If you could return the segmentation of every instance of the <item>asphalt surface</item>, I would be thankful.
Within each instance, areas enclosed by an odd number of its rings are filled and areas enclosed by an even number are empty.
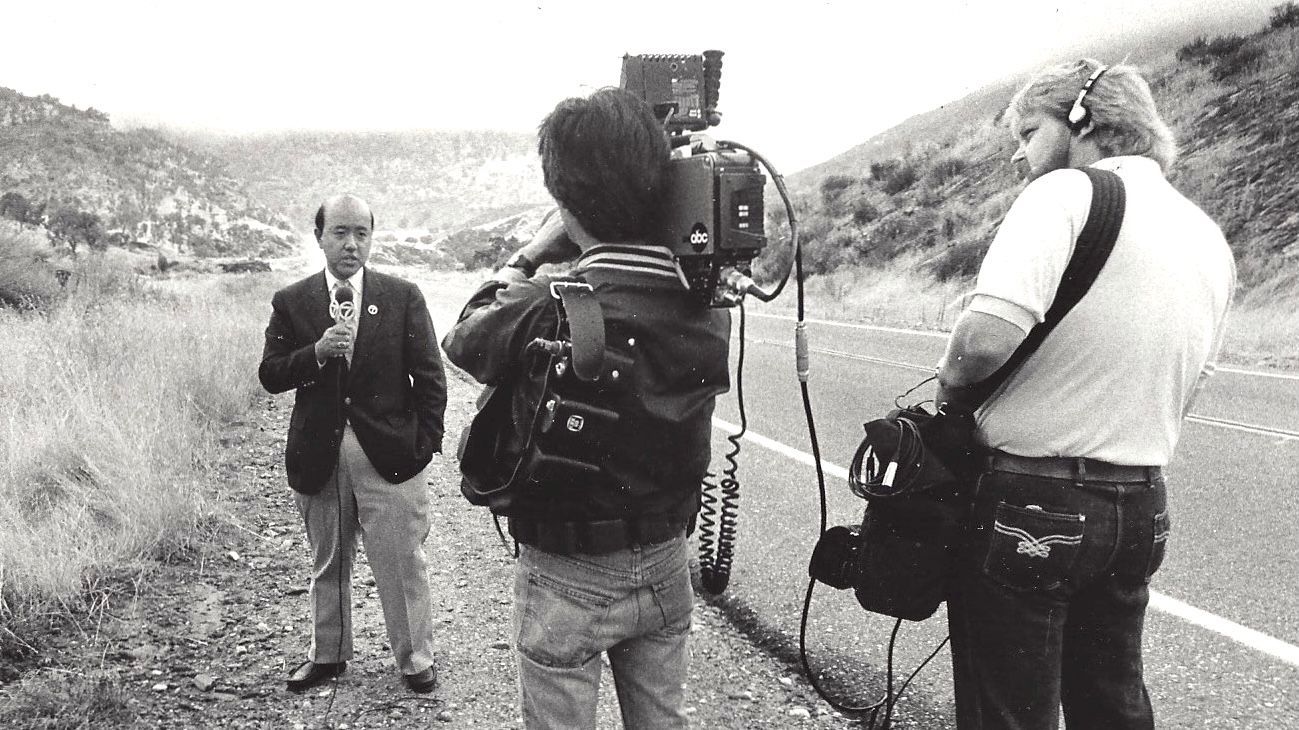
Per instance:
[[[1172,534],[1167,558],[1155,579],[1145,638],[1147,680],[1160,728],[1299,728],[1299,495],[1293,487],[1299,468],[1299,375],[1263,376],[1224,367],[1211,381],[1186,423],[1176,457],[1168,469]],[[742,386],[749,431],[739,455],[741,492],[735,563],[728,589],[713,601],[767,651],[785,662],[797,661],[800,619],[807,585],[807,563],[819,531],[819,501],[809,437],[794,366],[792,319],[748,313]],[[861,436],[861,423],[887,413],[897,396],[929,376],[945,345],[945,335],[811,321],[808,325],[812,352],[810,391],[823,462],[827,464],[828,523],[832,525],[861,521],[862,503],[847,490],[843,473]],[[818,678],[842,700],[859,704],[877,699],[887,682],[886,659],[892,620],[862,611],[851,594],[818,585],[812,601],[807,634],[809,660]],[[896,728],[953,728],[950,654],[944,647],[908,688],[895,713]],[[942,607],[929,621],[903,623],[895,646],[895,686],[945,639],[947,621]],[[446,332],[470,291],[461,281],[450,278],[424,286],[439,334]],[[718,401],[713,464],[719,470],[731,445],[724,435],[740,421],[737,387]],[[902,402],[913,402],[933,394],[930,384]],[[738,363],[739,340],[732,339],[732,375]]]
[[[1299,472],[1299,378],[1224,368],[1213,378],[1186,422],[1175,459],[1167,469],[1172,527],[1168,556],[1155,579],[1145,638],[1147,680],[1161,728],[1299,728],[1299,500],[1292,477]],[[766,629],[768,649],[788,659],[797,650],[799,619],[807,581],[806,567],[819,527],[818,492],[807,427],[794,367],[792,320],[750,313],[747,317],[743,387],[749,435],[740,454],[741,507],[736,562],[729,587],[719,600],[741,621]],[[860,439],[862,422],[885,415],[898,396],[930,374],[945,345],[943,336],[816,322],[808,324],[812,350],[810,393],[823,461],[828,463],[829,525],[860,521],[862,505],[847,489],[842,473]],[[849,593],[818,586],[812,604],[808,645],[814,669],[852,700],[870,699],[884,686],[887,642],[893,621],[863,612]],[[900,727],[952,728],[950,658],[945,648],[914,682],[897,712]],[[942,609],[928,622],[902,624],[894,670],[906,674],[946,636]],[[735,389],[718,405],[714,465],[731,445],[722,436],[741,419]],[[932,383],[902,401],[908,404],[932,395]],[[732,342],[732,374],[739,356],[738,339]]]

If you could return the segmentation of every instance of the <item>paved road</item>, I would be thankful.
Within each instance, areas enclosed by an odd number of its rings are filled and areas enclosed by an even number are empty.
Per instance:
[[[1169,473],[1173,535],[1167,560],[1156,577],[1146,640],[1148,681],[1162,728],[1299,728],[1299,500],[1292,477],[1299,472],[1299,376],[1264,376],[1228,369],[1218,374],[1194,410]],[[817,487],[793,361],[791,320],[749,314],[744,382],[750,433],[741,455],[742,498],[735,571],[721,604],[762,643],[787,660],[796,656],[799,619],[806,587],[806,566],[818,529]],[[830,525],[859,521],[862,505],[847,490],[842,473],[861,435],[860,423],[884,414],[895,397],[928,375],[946,343],[942,336],[812,322],[813,371],[811,393],[824,461],[829,462]],[[850,594],[817,587],[808,632],[813,667],[861,700],[879,692],[884,682],[884,660],[891,620],[863,612]],[[899,727],[952,728],[949,654],[944,650],[917,679],[898,708]],[[943,609],[928,622],[904,624],[896,652],[899,671],[908,672],[946,637]],[[448,277],[424,287],[439,333],[445,332],[470,291],[467,283]],[[722,436],[739,419],[734,390],[719,403],[714,465],[730,446]]]
[[[1299,728],[1299,501],[1292,479],[1299,470],[1299,378],[1226,369],[1215,377],[1185,427],[1177,456],[1168,469],[1173,532],[1168,559],[1156,577],[1146,640],[1148,682],[1163,728]],[[793,365],[791,320],[749,314],[744,384],[750,434],[741,457],[742,503],[737,565],[724,601],[741,620],[755,623],[784,654],[797,646],[798,619],[806,584],[806,562],[816,538],[818,517],[815,473],[806,454],[811,451]],[[815,323],[808,325],[813,349],[812,401],[824,460],[840,467],[829,479],[831,525],[860,519],[861,504],[847,490],[841,474],[861,436],[860,423],[884,414],[896,396],[926,377],[944,347],[944,338],[900,331]],[[811,641],[814,665],[848,681],[862,698],[882,686],[885,644],[892,623],[863,612],[848,594],[820,587],[813,601]],[[951,727],[949,656],[945,650],[917,680],[900,716],[922,727]],[[926,623],[904,624],[897,665],[906,671],[944,638],[942,612]],[[720,436],[740,419],[733,394],[719,405],[716,454],[729,446]]]

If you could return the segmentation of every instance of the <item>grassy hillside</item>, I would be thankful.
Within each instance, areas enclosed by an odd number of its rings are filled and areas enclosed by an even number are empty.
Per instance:
[[[197,153],[150,130],[115,130],[107,116],[92,109],[78,110],[48,96],[30,97],[0,87],[0,215],[46,229],[55,240],[73,247],[83,244],[93,248],[142,242],[175,253],[202,256],[282,255],[295,250],[296,237],[285,221],[247,192],[242,183],[211,156]]]
[[[810,273],[817,274],[902,263],[915,273],[944,281],[968,281],[975,272],[1000,219],[1022,186],[1008,160],[1014,148],[998,114],[1015,88],[1013,84],[981,92],[911,120],[842,155],[792,177]],[[1294,131],[1299,121],[1299,30],[1282,14],[1276,25],[1248,35],[1210,38],[1156,55],[1144,65],[1160,108],[1181,143],[1181,156],[1169,178],[1220,223],[1237,257],[1244,297],[1295,298],[1299,274],[1299,150]],[[776,255],[761,263],[763,271],[778,271],[784,263]]]
[[[237,136],[217,136],[192,133],[171,133],[187,144],[221,158],[232,172],[247,180],[257,197],[287,214],[301,230],[308,230],[317,205],[327,196],[348,190],[371,202],[379,229],[425,229],[435,237],[481,221],[484,215],[499,215],[503,209],[509,212],[549,200],[542,186],[534,135],[489,131],[321,132],[295,131]]]

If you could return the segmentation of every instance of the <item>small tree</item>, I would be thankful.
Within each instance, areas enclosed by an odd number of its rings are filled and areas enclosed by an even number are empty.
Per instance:
[[[95,213],[79,211],[71,208],[61,207],[49,219],[48,227],[53,237],[69,246],[74,255],[79,245],[83,243],[94,249],[101,250],[106,248],[107,242],[100,218]]]

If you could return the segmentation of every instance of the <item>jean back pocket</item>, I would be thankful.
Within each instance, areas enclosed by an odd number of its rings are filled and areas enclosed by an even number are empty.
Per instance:
[[[1167,542],[1171,532],[1171,524],[1168,511],[1166,510],[1155,515],[1153,519],[1152,545],[1149,559],[1144,576],[1148,579],[1161,567],[1165,557]]]
[[[1035,505],[1021,507],[1002,502],[997,505],[989,534],[989,544],[983,567],[985,574],[1008,588],[1025,591],[1045,591],[1059,587],[1068,577],[1079,552],[1084,533],[1085,521],[1084,515],[1048,512]]]

